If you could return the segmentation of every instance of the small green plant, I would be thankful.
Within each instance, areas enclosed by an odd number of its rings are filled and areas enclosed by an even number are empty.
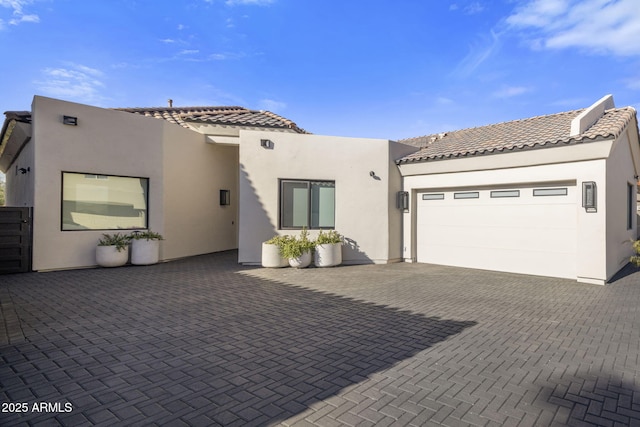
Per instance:
[[[636,266],[636,267],[640,267],[640,240],[634,240],[636,241],[632,241],[632,245],[634,250],[635,250],[636,254],[630,258],[630,262]]]
[[[334,244],[343,243],[343,236],[339,234],[336,230],[330,230],[325,233],[321,230],[316,240],[316,245],[329,244]]]
[[[164,240],[163,236],[150,230],[145,230],[147,231],[134,231],[131,236],[130,238],[136,240],[143,240],[143,239],[148,241],[151,240]]]
[[[282,236],[288,239],[284,239],[280,247],[280,254],[285,258],[291,259],[300,257],[303,253],[308,252],[313,250],[315,246],[315,241],[309,239],[307,230],[303,228],[299,237],[291,236]]]
[[[291,236],[283,235],[276,235],[270,239],[265,242],[267,244],[276,245],[280,247],[283,244],[288,240],[291,239]]]
[[[103,234],[103,238],[99,239],[98,246],[115,246],[118,252],[120,252],[126,248],[129,244],[130,240],[130,236],[118,233],[112,234],[114,235],[108,234]]]

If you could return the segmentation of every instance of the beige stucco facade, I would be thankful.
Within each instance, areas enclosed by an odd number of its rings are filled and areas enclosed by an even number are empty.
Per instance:
[[[393,161],[416,148],[380,139],[368,139],[313,135],[277,134],[266,132],[242,131],[240,135],[240,209],[239,262],[246,264],[261,264],[261,243],[276,235],[289,234],[297,235],[300,231],[279,229],[279,179],[325,180],[335,181],[335,229],[345,237],[346,244],[343,250],[343,260],[345,264],[362,263],[383,263],[400,261],[402,256],[400,235],[402,216],[395,204],[396,193],[401,187],[401,176]],[[261,147],[261,139],[269,139],[272,143],[272,148]],[[317,236],[317,230],[311,230],[311,236]]]
[[[490,188],[503,188],[563,186],[572,188],[576,229],[574,240],[575,250],[575,274],[571,277],[583,283],[603,284],[625,265],[632,253],[631,241],[637,234],[636,216],[634,214],[632,227],[627,228],[627,185],[634,185],[638,172],[638,141],[632,142],[627,132],[621,138],[562,147],[440,161],[436,161],[399,165],[404,178],[404,190],[409,192],[411,198],[410,209],[405,212],[403,236],[404,242],[403,254],[405,261],[416,262],[417,240],[429,236],[419,236],[416,229],[417,195],[428,191],[467,190]],[[581,204],[582,182],[595,182],[597,187],[597,212],[588,212]],[[527,258],[523,257],[509,264],[510,271],[528,272]],[[459,254],[460,263],[464,263],[465,257],[474,257],[472,251]],[[550,257],[547,262],[565,263],[566,259]],[[548,240],[549,247],[566,243]],[[492,215],[491,209],[480,214]],[[478,217],[473,220],[482,224],[482,218]]]
[[[237,248],[240,264],[261,264],[261,243],[276,235],[298,235],[298,230],[281,228],[281,180],[333,182],[335,229],[346,238],[342,258],[345,264],[411,262],[442,258],[420,257],[439,232],[453,265],[535,274],[573,278],[583,283],[604,284],[627,263],[638,228],[635,206],[628,201],[640,174],[640,151],[635,114],[620,136],[545,148],[396,164],[398,160],[419,148],[387,140],[301,134],[299,128],[258,128],[189,118],[181,125],[152,117],[35,96],[32,107],[32,124],[15,122],[8,147],[16,153],[2,158],[7,184],[6,205],[33,207],[33,269],[39,271],[95,266],[95,247],[102,234],[119,230],[67,229],[63,212],[63,172],[69,181],[86,175],[141,178],[148,184],[146,213],[149,229],[162,234],[161,261]],[[483,253],[481,242],[493,239],[503,242],[516,232],[522,221],[536,222],[535,215],[523,210],[530,205],[539,213],[541,230],[546,225],[564,230],[526,246],[537,237],[534,229],[519,228],[525,238],[510,241],[499,251]],[[467,212],[469,216],[450,221],[445,209],[431,215],[422,195],[431,192],[447,193],[449,212]],[[465,224],[470,233],[458,226],[455,237],[461,241],[459,252],[442,231],[418,227],[434,219]],[[589,211],[581,206],[582,184],[593,181],[597,189],[597,209]],[[566,199],[535,198],[535,188],[566,187]],[[478,191],[482,204],[455,202],[455,191]],[[492,189],[519,189],[519,199],[492,201]],[[499,213],[514,212],[507,224],[496,224],[497,206],[508,206]],[[401,190],[409,194],[409,209],[398,209],[397,196]],[[545,251],[545,246],[560,249],[557,256],[532,258]],[[464,249],[464,238],[475,239],[476,255]],[[220,204],[220,189],[230,192],[230,205]],[[133,194],[125,203],[137,209],[141,194]],[[508,255],[508,267],[493,262],[499,253]],[[496,228],[495,234],[473,230],[474,224]],[[531,256],[519,256],[514,242],[520,242]],[[63,116],[77,117],[77,126],[64,125]],[[551,264],[542,269],[531,268],[532,259]],[[598,115],[609,104],[598,103]],[[580,120],[592,121],[591,110]],[[319,230],[310,230],[312,238]]]
[[[147,178],[149,183],[148,196],[148,213],[149,228],[162,234],[165,239],[161,245],[161,259],[164,260],[237,248],[237,202],[238,148],[205,143],[205,136],[165,121],[133,114],[36,96],[32,106],[33,122],[32,137],[14,162],[14,166],[29,168],[27,174],[7,172],[9,193],[6,205],[19,206],[33,206],[33,270],[44,270],[87,267],[95,265],[95,247],[102,234],[119,230],[85,230],[63,231],[61,225],[61,189],[63,172]],[[219,189],[229,189],[232,195],[230,206],[219,206]],[[64,125],[61,118],[65,115],[79,118],[77,126]]]

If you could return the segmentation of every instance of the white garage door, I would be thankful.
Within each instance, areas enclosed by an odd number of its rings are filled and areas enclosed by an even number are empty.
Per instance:
[[[463,189],[452,191],[430,191],[418,194],[417,207],[417,258],[418,262],[557,277],[576,278],[576,224],[577,220],[576,189],[575,185],[538,186],[515,188]]]

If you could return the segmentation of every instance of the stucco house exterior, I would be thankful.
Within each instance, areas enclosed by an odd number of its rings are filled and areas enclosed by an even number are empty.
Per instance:
[[[260,264],[262,242],[277,234],[297,234],[303,226],[314,236],[322,229],[335,229],[345,236],[344,263],[423,262],[574,279],[586,283],[603,284],[625,265],[631,253],[630,239],[637,237],[636,184],[640,169],[640,146],[635,109],[614,107],[612,96],[603,97],[590,108],[398,141],[311,135],[289,120],[272,113],[235,107],[219,107],[107,109],[36,96],[30,112],[7,112],[0,140],[0,169],[7,174],[7,205],[33,207],[33,269],[38,271],[95,266],[94,248],[102,232],[149,228],[164,235],[161,258],[165,260],[237,248],[240,264]]]

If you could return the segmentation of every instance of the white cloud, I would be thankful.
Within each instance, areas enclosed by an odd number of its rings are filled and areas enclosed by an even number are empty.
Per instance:
[[[46,95],[67,100],[90,103],[97,103],[103,99],[99,92],[104,86],[102,79],[104,75],[101,71],[79,64],[65,64],[64,68],[47,68],[42,71],[42,79],[34,82],[39,91]]]
[[[35,14],[28,14],[24,12],[24,7],[32,3],[32,0],[0,0],[0,6],[5,8],[12,9],[12,18],[8,20],[8,24],[13,25],[18,25],[23,22],[36,23],[40,22],[39,16]],[[0,29],[6,28],[5,24],[5,20],[0,19]]]
[[[284,111],[286,109],[287,105],[286,103],[270,99],[264,99],[260,100],[259,104],[262,109],[274,112]]]
[[[217,53],[209,54],[207,57],[208,60],[218,61],[227,60],[238,60],[246,57],[247,55],[245,53],[241,52],[226,52],[222,53]]]
[[[474,2],[464,8],[464,13],[471,15],[479,13],[483,11],[484,11],[484,7],[481,3],[477,2]]]
[[[493,96],[497,98],[509,98],[527,93],[532,91],[532,89],[528,87],[520,86],[506,86],[493,93]]]
[[[456,103],[451,99],[446,97],[440,96],[436,98],[436,103],[440,105],[452,105]]]
[[[471,15],[479,13],[485,10],[485,6],[479,1],[475,1],[461,8],[461,6],[455,3],[451,4],[449,7],[449,11],[454,11],[461,10],[464,14]]]
[[[640,17],[637,0],[531,0],[522,6],[506,19],[507,24],[515,29],[522,30],[533,48],[561,49],[570,48],[577,48],[598,54],[611,54],[619,56],[640,56]]]
[[[468,55],[460,62],[454,71],[454,74],[466,77],[470,75],[483,63],[496,52],[500,49],[501,44],[500,35],[493,31],[491,31],[488,37],[486,36],[480,41],[473,44],[470,47]]]
[[[636,77],[627,79],[625,83],[627,88],[631,90],[640,90],[640,76]]]

